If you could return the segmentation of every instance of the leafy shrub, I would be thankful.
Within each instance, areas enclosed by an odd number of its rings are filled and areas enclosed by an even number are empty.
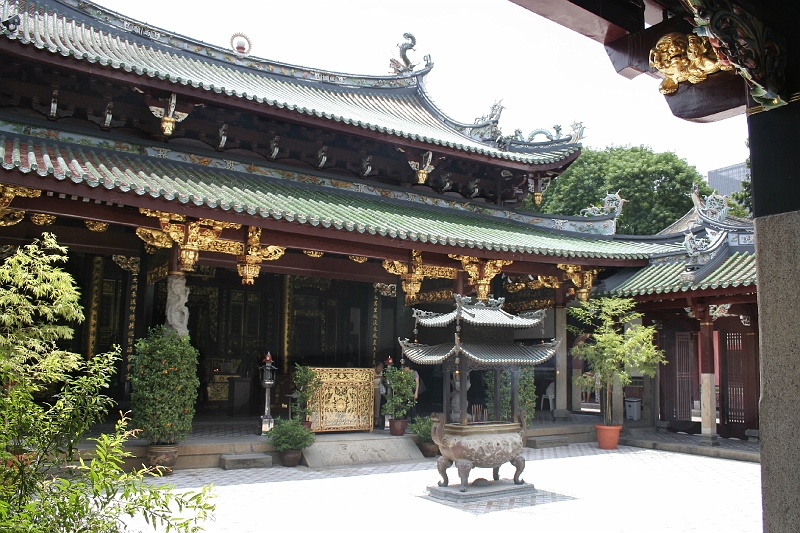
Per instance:
[[[131,358],[131,382],[132,386],[131,403],[133,411],[132,422],[135,426],[142,429],[142,437],[154,444],[174,444],[183,439],[190,432],[199,382],[196,373],[198,351],[190,344],[188,336],[179,337],[175,331],[161,326],[151,329],[147,338],[137,340],[134,353]]]
[[[270,443],[277,451],[300,450],[312,445],[315,441],[315,435],[311,430],[305,427],[297,419],[290,419],[288,420],[277,420],[274,426],[267,434]]]
[[[19,249],[0,266],[0,465],[0,532],[65,533],[79,531],[109,533],[124,530],[123,516],[139,517],[163,531],[199,532],[198,521],[205,519],[214,509],[208,502],[210,488],[204,488],[198,493],[173,494],[169,485],[156,486],[144,483],[144,477],[152,473],[148,468],[129,473],[122,469],[124,458],[130,455],[121,448],[133,432],[126,430],[127,418],[123,417],[113,434],[99,436],[90,461],[78,456],[77,447],[87,430],[102,419],[113,402],[102,394],[114,372],[119,349],[84,360],[79,354],[59,349],[56,341],[72,339],[73,329],[67,324],[83,320],[79,292],[71,276],[56,266],[66,260],[66,249],[58,245],[53,235],[45,233],[41,239]],[[173,505],[194,516],[189,518],[172,516]],[[43,402],[35,402],[34,395],[54,390]]]
[[[308,416],[310,416],[313,410],[309,404],[317,390],[321,387],[322,383],[321,379],[311,367],[296,364],[295,368],[293,381],[295,387],[294,394],[297,396],[294,408],[295,416],[299,421],[305,421]]]
[[[534,376],[534,366],[520,368],[518,376],[518,408],[526,410],[528,419],[533,417],[538,397],[536,391]],[[511,374],[509,370],[504,370],[501,374],[500,394],[501,416],[501,420],[511,420],[512,416],[511,411]],[[487,387],[486,394],[487,415],[491,417],[494,412],[494,371],[486,371],[485,378]]]
[[[405,371],[399,368],[387,368],[384,373],[388,386],[387,392],[384,396],[386,400],[381,412],[384,415],[389,415],[394,419],[402,418],[416,402],[414,398],[414,388],[416,384],[414,373]]]
[[[422,442],[433,443],[433,440],[431,435],[433,422],[429,416],[427,417],[419,417],[408,423],[408,428],[419,437]]]

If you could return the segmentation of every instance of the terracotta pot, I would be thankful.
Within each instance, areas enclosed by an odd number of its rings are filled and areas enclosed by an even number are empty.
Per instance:
[[[165,474],[170,474],[178,459],[178,444],[164,445],[156,445],[150,444],[147,449],[147,455],[148,465],[161,468]]]
[[[308,429],[312,429],[312,422],[310,421],[302,421],[301,424],[304,427]]]
[[[408,420],[403,419],[389,419],[390,434],[394,436],[402,436],[405,434]]]
[[[286,467],[296,467],[299,463],[302,454],[302,450],[288,450],[280,452],[281,464]]]
[[[603,424],[596,424],[595,427],[596,428],[598,445],[600,449],[612,450],[617,448],[619,440],[620,433],[622,426],[620,425],[615,425],[607,426]]]
[[[439,446],[434,443],[424,442],[419,442],[418,446],[421,452],[424,457],[436,457],[439,453]]]

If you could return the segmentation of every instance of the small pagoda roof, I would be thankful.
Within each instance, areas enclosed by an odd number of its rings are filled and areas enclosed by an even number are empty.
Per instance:
[[[570,234],[540,227],[522,221],[435,205],[387,197],[379,191],[364,193],[350,190],[351,183],[337,177],[323,178],[317,175],[306,175],[249,162],[228,161],[214,168],[207,160],[190,153],[173,153],[167,148],[153,148],[103,140],[82,140],[76,144],[64,140],[33,137],[1,130],[5,128],[21,129],[0,121],[0,166],[7,171],[17,171],[28,177],[14,180],[20,185],[36,188],[47,188],[49,179],[55,184],[66,181],[81,188],[69,193],[100,201],[109,190],[119,193],[118,204],[150,208],[155,198],[179,204],[253,216],[413,242],[439,244],[455,253],[473,248],[538,256],[620,260],[647,259],[655,254],[680,251],[681,245],[623,241],[595,236]],[[332,186],[315,185],[327,180]]]
[[[526,329],[540,325],[546,313],[544,309],[521,314],[517,316],[508,313],[502,309],[505,298],[495,299],[490,298],[487,302],[455,294],[455,309],[448,313],[436,313],[414,309],[413,314],[417,324],[427,327],[444,327],[456,321],[481,326],[508,327],[516,329]]]
[[[513,344],[461,343],[456,335],[454,343],[446,343],[432,346],[410,342],[406,339],[398,339],[402,349],[403,356],[408,358],[414,363],[427,365],[442,364],[459,353],[465,356],[472,362],[471,367],[481,366],[488,367],[494,367],[520,365],[524,366],[541,364],[554,356],[561,340],[548,343],[531,345]]]
[[[88,68],[106,67],[139,76],[144,84],[152,78],[233,98],[252,101],[274,108],[352,125],[355,131],[367,130],[500,159],[532,165],[542,169],[560,168],[580,154],[581,127],[577,127],[574,134],[556,136],[554,142],[499,142],[496,133],[476,136],[474,132],[486,127],[494,133],[497,119],[469,124],[457,123],[436,107],[425,91],[423,79],[433,65],[429,63],[421,70],[389,76],[359,76],[312,69],[251,57],[174,34],[128,18],[85,0],[56,0],[59,4],[58,11],[45,4],[28,1],[19,13],[19,27],[12,32],[0,25],[0,37],[56,56],[71,57]],[[0,14],[9,12],[10,0],[0,0]]]

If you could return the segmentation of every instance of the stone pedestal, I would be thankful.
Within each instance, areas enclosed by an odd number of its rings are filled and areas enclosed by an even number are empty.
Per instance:
[[[716,404],[715,373],[705,373],[701,375],[701,437],[700,441],[701,445],[714,446],[718,446],[719,444],[716,432]]]

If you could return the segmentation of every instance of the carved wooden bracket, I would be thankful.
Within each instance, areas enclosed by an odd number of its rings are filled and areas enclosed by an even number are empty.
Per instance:
[[[682,0],[684,5],[693,17],[697,27],[696,34],[708,37],[722,63],[732,66],[748,84],[752,98],[761,105],[762,110],[767,110],[782,106],[787,104],[785,74],[787,62],[786,41],[784,37],[773,29],[766,26],[740,3],[729,0]]]
[[[576,299],[581,302],[588,301],[590,291],[596,276],[602,269],[581,270],[583,267],[579,265],[558,264],[557,267],[565,271],[564,279],[569,280],[575,285],[576,291]]]
[[[488,299],[492,279],[502,271],[502,267],[514,263],[510,260],[493,260],[483,261],[475,257],[450,254],[447,257],[460,261],[463,269],[469,276],[469,284],[475,287],[477,294],[477,298],[482,301],[487,301]]]
[[[555,276],[508,276],[504,281],[504,288],[511,293],[515,293],[525,289],[529,289],[534,290],[544,288],[559,288],[561,284],[560,280]]]
[[[176,94],[172,93],[166,101],[149,97],[147,99],[147,103],[150,110],[155,117],[161,119],[161,129],[164,136],[169,137],[174,133],[176,123],[183,121],[191,112],[197,104],[178,104]]]
[[[383,268],[388,272],[400,276],[402,281],[402,286],[405,293],[407,302],[413,300],[419,292],[424,278],[434,278],[455,279],[457,273],[457,269],[449,267],[441,267],[423,264],[421,252],[417,250],[412,250],[410,263],[404,263],[399,261],[383,260]]]
[[[248,228],[247,249],[247,254],[237,256],[237,269],[242,279],[242,284],[251,285],[254,283],[254,279],[259,275],[262,262],[276,260],[283,256],[286,248],[272,245],[266,246],[261,246],[261,238],[262,228],[251,226]]]
[[[37,198],[41,196],[41,190],[18,186],[6,185],[0,185],[0,227],[11,226],[19,223],[24,217],[26,211],[10,208],[9,206],[13,199],[17,196],[28,198]]]
[[[242,255],[244,251],[244,243],[233,241],[220,241],[218,238],[222,230],[228,228],[239,229],[242,224],[217,221],[210,219],[187,220],[186,216],[149,209],[140,208],[140,213],[159,219],[161,231],[139,227],[136,232],[139,237],[151,246],[165,248],[171,247],[174,241],[180,248],[179,260],[182,271],[192,271],[198,258],[200,250],[211,251],[236,255]]]

